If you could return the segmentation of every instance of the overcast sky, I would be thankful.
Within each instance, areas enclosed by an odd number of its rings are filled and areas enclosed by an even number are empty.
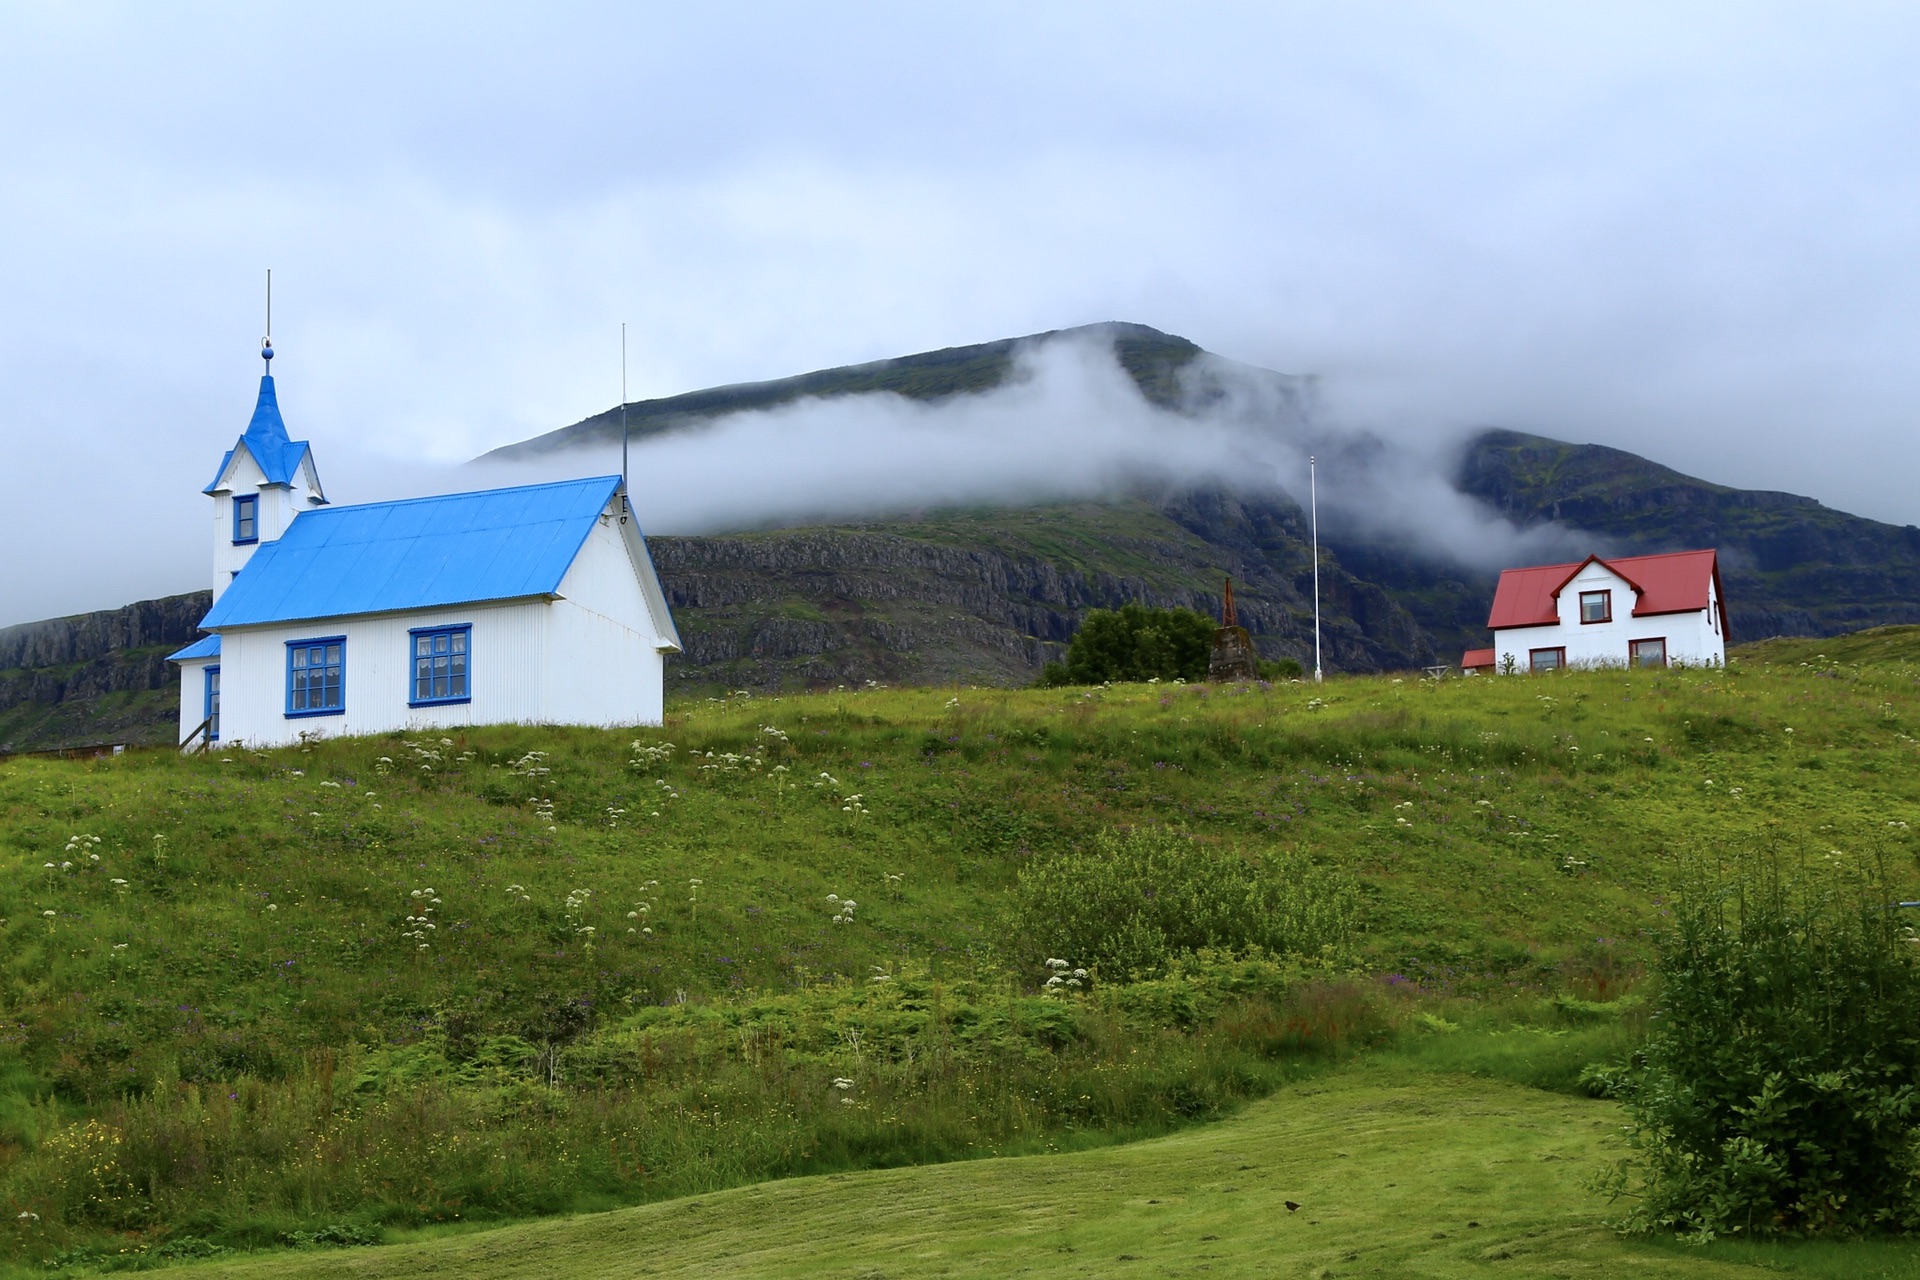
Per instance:
[[[294,435],[311,439],[336,502],[419,465],[452,462],[603,410],[619,398],[619,323],[627,321],[634,399],[1110,318],[1151,323],[1241,361],[1323,377],[1331,411],[1388,434],[1436,440],[1486,423],[1617,445],[1727,484],[1792,490],[1885,521],[1920,523],[1920,263],[1920,8],[1911,5],[1143,4],[277,5],[0,5],[0,623],[201,587],[211,572],[202,486],[246,420],[255,394],[263,270],[273,267],[280,398]]]

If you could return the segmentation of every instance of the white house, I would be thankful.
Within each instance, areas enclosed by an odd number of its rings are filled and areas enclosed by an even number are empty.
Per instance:
[[[618,475],[346,507],[327,503],[307,443],[289,440],[268,373],[251,423],[206,489],[214,503],[214,604],[200,626],[212,634],[170,656],[181,670],[181,738],[264,746],[295,742],[302,733],[334,735],[503,723],[610,725],[657,724],[663,719],[664,655],[681,648],[668,606]]]
[[[1495,634],[1492,649],[1469,650],[1463,657],[1463,669],[1525,672],[1584,666],[1720,665],[1725,661],[1727,617],[1715,550],[1605,559],[1590,555],[1584,562],[1504,570],[1500,575],[1488,624]]]

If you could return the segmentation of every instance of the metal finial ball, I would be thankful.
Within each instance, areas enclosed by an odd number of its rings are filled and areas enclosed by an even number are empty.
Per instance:
[[[263,340],[263,344],[261,354],[263,359],[269,361],[274,357],[274,352],[272,348],[270,340]]]

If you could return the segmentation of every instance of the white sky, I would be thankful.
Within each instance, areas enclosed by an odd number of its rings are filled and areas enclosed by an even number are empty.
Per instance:
[[[1914,409],[1920,402],[1920,7],[1888,4],[1049,4],[51,5],[0,3],[0,624],[201,586],[210,573],[202,486],[252,408],[264,268],[274,268],[280,398],[294,435],[311,439],[335,501],[584,417],[618,400],[618,324],[628,321],[634,398],[1111,318],[1153,324],[1244,362],[1322,376],[1330,404],[1351,423],[1426,442],[1490,423],[1617,445],[1726,484],[1793,490],[1877,519],[1920,523]]]

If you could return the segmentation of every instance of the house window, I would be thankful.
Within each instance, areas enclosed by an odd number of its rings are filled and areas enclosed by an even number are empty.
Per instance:
[[[258,499],[257,495],[236,496],[233,501],[233,543],[237,545],[258,542]]]
[[[1530,649],[1530,670],[1537,673],[1562,669],[1566,664],[1565,647]]]
[[[1664,638],[1637,639],[1629,643],[1631,666],[1663,668],[1667,666],[1667,652]]]
[[[288,690],[286,714],[290,717],[344,714],[344,636],[288,642]]]
[[[1580,618],[1583,624],[1612,622],[1611,590],[1582,591],[1579,596]]]
[[[470,625],[411,630],[413,670],[411,705],[470,702],[469,656]]]
[[[204,669],[204,716],[208,725],[207,735],[209,741],[218,741],[220,734],[220,667],[215,664]]]

